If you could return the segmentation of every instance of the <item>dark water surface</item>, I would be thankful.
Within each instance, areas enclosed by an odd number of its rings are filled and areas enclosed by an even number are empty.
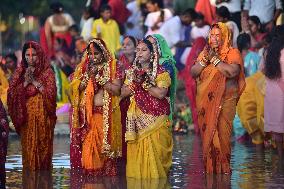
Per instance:
[[[173,166],[168,180],[163,179],[139,180],[126,179],[125,176],[116,177],[96,178],[84,176],[80,171],[70,171],[69,154],[69,137],[65,136],[55,137],[54,142],[53,172],[42,172],[32,173],[22,170],[21,159],[21,150],[19,138],[15,136],[10,137],[6,167],[7,173],[6,187],[16,189],[20,188],[35,189],[50,189],[54,188],[63,189],[67,188],[78,189],[122,189],[126,188],[131,189],[152,189],[185,188],[200,189],[217,188],[224,189],[229,188],[238,189],[236,188],[247,189],[284,188],[284,172],[283,163],[279,162],[275,152],[269,149],[261,153],[257,153],[254,147],[250,144],[241,144],[234,141],[232,145],[232,175],[205,175],[203,171],[203,166],[201,156],[201,142],[199,137],[192,134],[181,136],[174,136]]]

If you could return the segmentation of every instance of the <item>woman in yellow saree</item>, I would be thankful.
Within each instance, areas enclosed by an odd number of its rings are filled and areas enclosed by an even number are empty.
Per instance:
[[[225,24],[219,22],[212,26],[209,36],[209,43],[199,55],[197,61],[191,69],[191,74],[197,81],[197,97],[196,97],[198,113],[198,121],[200,129],[203,146],[203,157],[205,169],[207,173],[221,173],[230,174],[231,172],[230,166],[231,150],[231,145],[230,145],[232,129],[232,122],[235,115],[237,102],[239,97],[244,89],[245,84],[243,64],[240,52],[231,46],[231,35],[230,31]]]
[[[127,148],[127,160],[126,175],[127,177],[139,179],[144,178],[167,178],[172,162],[172,152],[173,144],[171,132],[170,130],[171,122],[169,118],[170,110],[169,92],[168,90],[171,84],[170,74],[162,67],[158,63],[158,53],[149,41],[145,39],[139,43],[136,49],[136,58],[131,68],[126,71],[126,79],[122,91],[122,96],[130,96],[130,105],[127,114],[127,130],[126,134]]]
[[[72,81],[70,87],[71,92],[72,112],[71,140],[70,151],[71,168],[80,168],[82,167],[85,172],[97,176],[113,176],[117,175],[117,158],[121,156],[121,129],[119,100],[122,76],[118,64],[112,57],[103,40],[95,38],[89,42],[88,46],[84,53],[82,61],[77,67]]]

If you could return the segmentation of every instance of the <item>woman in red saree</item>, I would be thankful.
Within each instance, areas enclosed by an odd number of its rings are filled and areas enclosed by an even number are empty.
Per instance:
[[[22,56],[22,61],[20,65],[16,70],[9,84],[8,97],[8,111],[17,132],[21,138],[23,167],[32,170],[51,169],[52,167],[53,141],[54,129],[56,121],[56,86],[54,72],[53,72],[45,54],[43,50],[38,43],[31,41],[24,44]]]
[[[192,116],[194,127],[195,132],[197,133],[199,132],[198,123],[198,119],[196,107],[196,82],[194,78],[192,78],[192,76],[187,74],[189,73],[191,68],[196,60],[199,54],[203,49],[206,43],[206,40],[202,37],[200,37],[196,39],[195,40],[189,54],[187,58],[186,63],[185,69],[181,71],[180,76],[184,81],[185,88],[187,97],[188,97],[190,103],[190,107],[192,114]]]
[[[209,43],[199,55],[195,64],[191,70],[192,77],[197,79],[197,95],[196,99],[198,114],[198,122],[202,139],[203,147],[203,157],[206,173],[221,173],[230,174],[231,144],[232,122],[234,118],[238,99],[242,92],[245,86],[244,72],[242,58],[240,52],[236,49],[232,47],[230,30],[228,28],[225,24],[219,22],[212,26],[209,36]]]
[[[0,188],[5,188],[5,181],[6,177],[5,170],[5,164],[7,152],[7,148],[9,131],[9,127],[7,115],[3,104],[1,100],[0,101]]]

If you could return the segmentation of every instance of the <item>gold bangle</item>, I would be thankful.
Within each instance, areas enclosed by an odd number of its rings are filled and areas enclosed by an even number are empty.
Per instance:
[[[215,67],[221,62],[220,58],[219,60],[218,58],[213,64]]]
[[[202,67],[206,67],[208,65],[203,64],[200,60],[199,63]]]

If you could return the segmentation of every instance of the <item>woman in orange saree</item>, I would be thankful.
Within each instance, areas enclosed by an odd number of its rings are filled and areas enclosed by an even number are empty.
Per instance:
[[[119,100],[122,76],[119,65],[109,52],[103,40],[96,38],[89,42],[81,62],[77,67],[72,81],[70,87],[71,92],[72,114],[71,139],[70,153],[71,167],[74,168],[83,168],[84,172],[96,176],[117,176],[117,158],[121,156],[121,129]]]
[[[32,170],[51,169],[52,167],[53,141],[54,129],[56,121],[56,86],[54,74],[43,50],[38,43],[30,41],[24,44],[23,48],[22,61],[20,65],[16,70],[10,82],[8,93],[8,111],[17,132],[21,138],[23,167]]]
[[[198,115],[198,122],[202,139],[203,151],[203,157],[205,169],[207,173],[221,173],[230,174],[231,172],[230,166],[231,150],[231,145],[230,145],[232,129],[232,122],[234,118],[238,99],[244,89],[245,84],[243,64],[240,52],[236,49],[232,48],[231,37],[231,33],[225,24],[218,22],[212,26],[209,36],[209,43],[199,55],[195,64],[191,70],[192,77],[197,79],[197,95],[196,99]]]

